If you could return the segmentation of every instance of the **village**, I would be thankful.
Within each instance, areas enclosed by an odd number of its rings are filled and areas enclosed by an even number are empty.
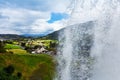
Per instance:
[[[15,54],[13,53],[17,54],[17,51],[19,54],[22,50],[23,52],[21,53],[34,54],[44,54],[55,55],[56,53],[56,47],[58,43],[56,40],[47,40],[33,39],[29,39],[17,40],[19,39],[15,40],[6,40],[0,39],[0,43],[1,47],[3,47],[7,53]]]

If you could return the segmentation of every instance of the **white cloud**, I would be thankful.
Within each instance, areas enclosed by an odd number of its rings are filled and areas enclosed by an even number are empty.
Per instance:
[[[65,20],[59,21],[57,21],[53,23],[47,23],[46,20],[42,19],[38,19],[31,25],[30,26],[30,32],[28,33],[40,34],[38,33],[43,33],[47,31],[52,30],[50,32],[58,30],[64,27],[63,21]]]
[[[62,28],[63,28],[63,23],[61,23],[65,20],[59,21],[57,21],[53,23],[47,23],[46,20],[47,22],[50,18],[50,13],[55,12],[61,12],[59,13],[65,12],[66,8],[69,4],[70,0],[54,0],[52,1],[48,0],[44,0],[43,2],[44,4],[42,8],[45,10],[41,11],[43,10],[38,10],[28,9],[21,6],[20,8],[20,6],[18,7],[16,2],[16,4],[12,4],[8,2],[5,3],[7,3],[6,5],[2,5],[2,7],[0,9],[0,16],[6,16],[2,18],[0,18],[0,34],[9,34],[7,33],[12,34],[23,34],[30,33],[30,34],[34,33],[39,34],[39,33],[43,33],[49,30],[58,30]],[[45,6],[47,7],[44,7]]]
[[[21,33],[17,31],[10,28],[6,29],[7,28],[3,28],[1,29],[0,30],[0,34],[21,34]]]
[[[62,19],[64,20],[53,22],[55,23],[49,24],[54,30],[55,31],[61,29],[65,27],[65,24],[66,20]]]
[[[10,33],[12,34],[17,33],[21,34],[20,33],[22,34],[23,31],[20,30],[24,30],[24,32],[29,32],[26,30],[30,30],[30,28],[33,29],[34,32],[34,28],[29,27],[32,26],[36,21],[37,20],[41,19],[44,20],[44,21],[49,19],[50,17],[50,13],[46,12],[35,11],[31,10],[14,8],[15,9],[11,8],[3,8],[5,9],[0,9],[0,15],[3,16],[7,16],[4,18],[0,18],[0,27],[2,31],[6,31],[5,33]],[[44,26],[46,30],[48,28]],[[0,33],[4,33],[4,32],[0,32]],[[38,23],[41,24],[41,22]],[[41,30],[43,30],[42,27]]]
[[[47,20],[41,19],[37,19],[31,26],[30,24],[31,32],[29,33],[36,33],[37,34],[45,32],[48,30],[52,29],[46,21]]]
[[[7,8],[3,8],[5,9],[0,9],[0,12],[2,16],[6,16],[5,18],[1,18],[0,21],[1,26],[0,24],[1,31],[0,32],[2,34],[6,33],[9,34],[38,34],[43,33],[47,31],[51,30],[55,31],[60,29],[63,28],[63,24],[62,21],[57,21],[53,23],[49,23],[47,22],[50,18],[50,13],[48,12],[43,12],[30,10],[24,9],[17,9]]]
[[[9,17],[9,21],[13,22],[17,22],[21,21],[19,22],[23,21],[24,23],[24,21],[33,19],[38,18],[43,18],[41,19],[45,18],[43,19],[48,19],[50,15],[48,14],[50,13],[44,12],[36,11],[24,9],[18,8],[2,8],[4,9],[0,9],[0,13],[4,16],[8,16]],[[29,18],[29,19],[28,20],[28,18]]]

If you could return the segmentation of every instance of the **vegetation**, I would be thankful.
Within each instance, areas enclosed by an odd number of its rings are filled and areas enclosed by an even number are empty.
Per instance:
[[[13,54],[15,55],[9,54],[0,54],[0,74],[4,74],[2,75],[0,75],[0,77],[1,78],[0,80],[18,80],[18,79],[23,80],[39,80],[37,79],[46,80],[52,80],[53,76],[54,76],[55,64],[53,59],[52,56],[46,55],[47,54],[33,55],[19,55]],[[6,69],[6,72],[4,69],[8,66],[12,64],[11,69]],[[10,74],[8,77],[5,75],[9,74],[10,72]],[[7,79],[7,78],[11,77],[11,79]],[[6,79],[4,79],[5,78],[6,76]],[[21,79],[20,77],[21,75]]]
[[[15,54],[24,55],[29,54],[26,50],[20,49],[11,49],[7,50],[8,53]]]
[[[40,38],[25,38],[18,35],[3,35],[5,36],[0,35],[1,36],[6,40],[4,40],[0,41],[0,80],[52,80],[54,76],[55,72],[55,62],[53,57],[54,56],[49,54],[49,55],[41,53],[42,54],[33,54],[26,50],[30,50],[31,51],[39,49],[41,46],[45,48],[48,52],[48,53],[53,51],[53,54],[56,50],[56,45],[58,44],[57,40],[53,40]]]
[[[12,44],[6,44],[4,48],[7,49],[21,49],[21,46]]]
[[[14,68],[12,65],[10,65],[4,68],[0,71],[0,80],[20,80],[22,76],[23,75],[19,72],[16,73],[18,74],[13,75],[15,74],[13,74],[15,69]]]
[[[4,44],[1,40],[0,43],[0,53],[5,53],[6,51],[4,47]]]
[[[51,45],[51,43],[53,43],[57,44],[58,43],[57,40],[49,40],[51,39],[47,40],[35,39],[37,40],[32,40],[27,43],[26,42],[26,46],[30,47],[31,46],[39,45],[41,43],[46,47],[50,47]]]

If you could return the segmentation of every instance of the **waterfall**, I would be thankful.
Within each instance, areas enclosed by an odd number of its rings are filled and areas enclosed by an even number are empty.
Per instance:
[[[95,26],[94,39],[94,45],[91,52],[91,56],[94,57],[95,57],[95,63],[93,67],[92,75],[91,80],[120,80],[120,75],[119,77],[120,69],[120,57],[119,59],[120,55],[120,35],[119,37],[120,31],[120,1],[118,0],[108,0],[105,2],[108,2],[104,5],[103,9],[104,9],[100,16],[99,17],[97,21]]]
[[[57,72],[58,73],[56,78],[54,79],[57,80],[120,80],[120,75],[119,77],[120,69],[120,48],[120,35],[119,37],[120,29],[120,1],[118,0],[74,0],[72,6],[73,7],[69,7],[71,11],[71,15],[66,27],[59,35],[59,43],[60,43],[58,48],[57,59],[58,63]]]

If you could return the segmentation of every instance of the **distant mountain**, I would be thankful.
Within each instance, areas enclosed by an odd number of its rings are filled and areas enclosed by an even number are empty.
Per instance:
[[[44,34],[23,34],[22,36],[26,37],[30,37],[33,38],[45,36]]]
[[[0,34],[0,39],[7,40],[14,39],[25,38],[24,36],[15,34]]]
[[[41,39],[49,39],[58,40],[58,36],[60,32],[64,31],[65,28],[63,28],[63,29],[56,31],[45,36],[41,37]]]
[[[46,35],[33,34],[25,34],[21,35],[13,34],[0,34],[0,39],[6,40],[15,39],[20,39],[31,38],[35,38],[43,36],[44,36]]]

